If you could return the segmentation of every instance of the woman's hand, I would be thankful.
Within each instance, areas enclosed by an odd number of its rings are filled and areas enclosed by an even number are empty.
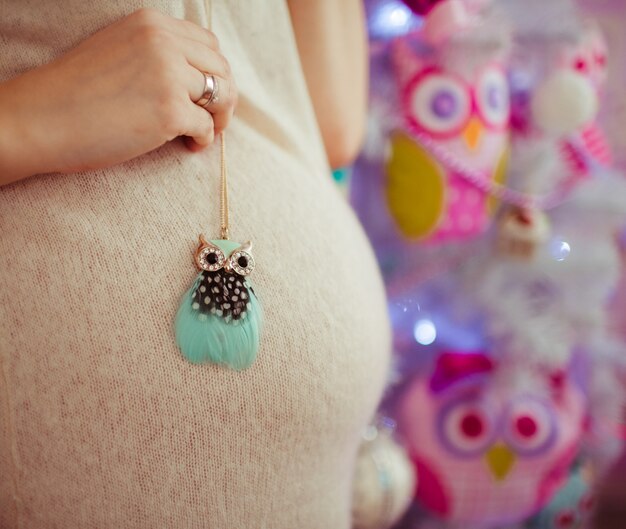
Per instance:
[[[220,52],[217,39],[211,32],[190,22],[172,18],[154,10],[142,9],[101,30],[58,59],[0,85],[0,185],[42,172],[70,172],[109,166],[126,161],[149,151],[179,136],[185,136],[187,145],[192,151],[210,145],[216,135],[224,129],[232,116],[237,97],[228,62]],[[219,86],[218,100],[205,109],[194,103],[203,95],[204,83],[203,71],[216,76]]]

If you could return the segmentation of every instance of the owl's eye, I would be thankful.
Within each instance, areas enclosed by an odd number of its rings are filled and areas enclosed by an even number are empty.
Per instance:
[[[198,252],[196,260],[199,267],[204,270],[209,271],[215,271],[220,269],[225,265],[226,258],[223,252],[219,247],[212,245],[207,245]]]
[[[569,529],[573,528],[576,522],[576,517],[574,511],[567,509],[569,510],[562,511],[556,516],[554,524],[556,528],[561,529]]]
[[[476,93],[477,103],[481,116],[487,125],[493,128],[500,129],[504,128],[508,124],[510,113],[510,102],[508,82],[503,71],[496,67],[489,67],[482,75],[479,80]]]
[[[514,448],[516,452],[525,455],[535,455],[550,448],[555,440],[556,432],[555,419],[552,412],[545,403],[533,397],[522,397],[511,404],[506,415],[508,423],[504,433],[507,442]]]
[[[231,269],[235,271],[238,275],[247,276],[253,271],[255,264],[253,257],[249,253],[244,250],[239,249],[235,251],[229,258],[229,262]]]
[[[585,57],[581,56],[574,58],[573,66],[576,71],[582,74],[583,74],[587,73],[589,69],[589,65],[588,62]]]
[[[461,131],[465,125],[471,113],[471,100],[468,90],[461,80],[435,71],[431,71],[416,77],[408,87],[406,104],[410,122],[417,127],[434,136],[441,137],[450,137]]]
[[[469,457],[480,454],[492,443],[494,436],[494,431],[492,417],[488,410],[479,401],[468,401],[464,399],[452,403],[444,409],[438,425],[439,435],[443,445],[456,455],[463,457]]]

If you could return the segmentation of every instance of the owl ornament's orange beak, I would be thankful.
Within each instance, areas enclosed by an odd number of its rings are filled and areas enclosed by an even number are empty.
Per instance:
[[[483,126],[477,117],[472,117],[470,121],[462,133],[462,136],[468,148],[472,151],[476,150],[478,147],[483,134]]]
[[[496,481],[503,481],[509,473],[513,467],[516,459],[515,454],[505,444],[497,443],[491,447],[485,456],[487,464]]]

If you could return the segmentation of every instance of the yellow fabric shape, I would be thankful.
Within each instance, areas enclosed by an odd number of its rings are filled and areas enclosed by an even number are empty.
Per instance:
[[[503,185],[506,184],[510,153],[508,145],[503,149],[492,179],[492,182],[499,185]],[[493,216],[500,204],[500,200],[494,196],[490,195],[487,202],[487,209],[489,216]]]
[[[430,234],[436,228],[444,207],[444,194],[445,176],[442,168],[429,153],[407,135],[402,133],[396,133],[391,140],[392,152],[387,167],[387,183],[386,190],[389,209],[398,227],[405,236],[412,239],[422,238]]]

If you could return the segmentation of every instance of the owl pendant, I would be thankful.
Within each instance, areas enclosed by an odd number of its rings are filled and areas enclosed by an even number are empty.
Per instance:
[[[254,361],[258,351],[262,317],[260,305],[248,278],[255,265],[249,242],[242,245],[228,240],[218,240],[208,241],[200,234],[198,247],[195,253],[195,263],[200,272],[191,288],[186,292],[176,317],[175,326],[176,342],[184,357],[192,363],[204,363],[209,362],[225,365],[236,370],[247,369]]]

